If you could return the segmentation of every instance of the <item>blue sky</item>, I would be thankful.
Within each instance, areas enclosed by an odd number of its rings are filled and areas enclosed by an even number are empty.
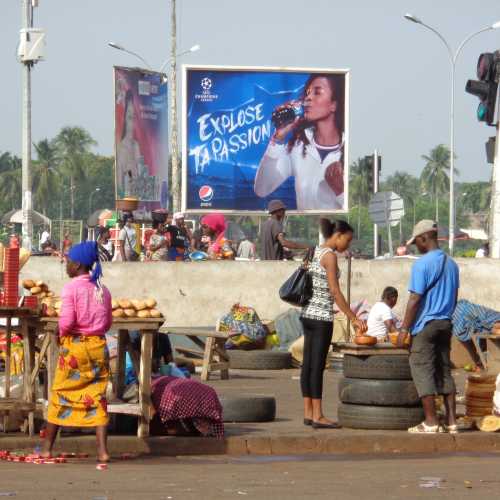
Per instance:
[[[420,157],[438,143],[449,144],[450,64],[444,47],[436,36],[422,27],[404,20],[403,15],[410,11],[441,31],[454,48],[469,34],[500,19],[499,1],[429,0],[355,0],[340,2],[333,0],[211,0],[178,0],[178,49],[200,43],[202,50],[183,58],[186,63],[207,64],[351,68],[351,101],[350,158],[354,159],[378,148],[383,156],[383,176],[402,169],[418,176],[424,164]],[[53,137],[64,125],[84,126],[98,142],[97,152],[111,155],[113,148],[113,104],[112,65],[137,65],[135,58],[107,47],[107,41],[116,41],[141,54],[157,69],[169,57],[169,0],[40,0],[35,13],[35,26],[47,29],[47,60],[37,65],[33,73],[33,141]],[[478,100],[463,91],[467,79],[475,77],[475,66],[480,52],[500,49],[500,29],[480,35],[467,44],[457,64],[456,105],[456,150],[460,181],[489,180],[492,167],[486,163],[484,143],[495,130],[477,122],[475,116]],[[0,18],[0,63],[2,78],[0,97],[0,150],[21,154],[21,67],[14,56],[21,20],[21,0],[3,0]]]

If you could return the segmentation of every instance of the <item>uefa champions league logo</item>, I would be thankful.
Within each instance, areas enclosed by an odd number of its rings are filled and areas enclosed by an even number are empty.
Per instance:
[[[212,81],[210,78],[206,77],[201,80],[201,86],[204,92],[208,92],[211,89],[212,85]]]
[[[204,102],[211,102],[218,99],[218,95],[212,92],[212,88],[214,87],[214,81],[209,77],[203,77],[200,81],[200,86],[203,92],[194,94],[194,99]]]

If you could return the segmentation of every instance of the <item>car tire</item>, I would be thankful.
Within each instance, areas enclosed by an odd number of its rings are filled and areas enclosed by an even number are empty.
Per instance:
[[[345,354],[344,357],[344,376],[350,378],[354,378],[378,380],[412,380],[411,372],[409,362],[409,357],[406,355],[386,355],[358,356]]]
[[[388,430],[405,430],[420,423],[424,420],[424,413],[422,407],[399,407],[377,406],[358,405],[341,403],[338,408],[338,422],[343,427],[357,429]]]
[[[248,351],[236,350],[228,350],[227,352],[231,369],[264,370],[274,370],[287,369],[291,367],[292,358],[291,353],[279,351],[259,350]]]
[[[338,392],[340,401],[343,403],[359,405],[384,406],[398,406],[403,407],[420,406],[421,403],[415,386],[413,381],[403,380],[374,380],[350,378],[343,378],[339,381]]]
[[[223,421],[227,423],[240,422],[267,422],[274,421],[276,414],[276,398],[268,396],[226,396],[219,398],[223,409]]]

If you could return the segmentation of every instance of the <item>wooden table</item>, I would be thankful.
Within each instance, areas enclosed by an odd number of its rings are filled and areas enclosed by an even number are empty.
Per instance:
[[[500,373],[500,336],[493,335],[490,333],[472,333],[471,339],[478,355],[485,369],[486,370],[491,373]],[[486,340],[486,353],[481,349],[480,342],[481,338]]]
[[[149,436],[149,425],[151,417],[151,371],[153,348],[153,336],[164,322],[164,318],[114,318],[111,330],[118,330],[117,365],[113,387],[114,395],[118,398],[122,397],[125,386],[125,362],[126,352],[129,352],[135,370],[138,375],[139,385],[139,404],[108,404],[108,413],[124,413],[139,416],[138,437],[143,438]],[[57,331],[58,318],[43,318],[40,320],[47,339],[49,338],[48,364],[49,392],[51,388],[58,356],[59,346]],[[140,355],[130,347],[129,331],[139,331],[141,338],[141,351]]]
[[[158,331],[171,335],[178,335],[187,337],[197,346],[203,350],[203,363],[202,367],[201,380],[205,381],[209,380],[210,374],[216,371],[220,371],[221,379],[229,379],[229,359],[225,347],[225,343],[229,337],[227,332],[218,332],[215,327],[170,327],[165,325]],[[201,340],[206,338],[206,341]]]
[[[334,345],[339,349],[341,353],[350,355],[359,356],[386,355],[409,355],[409,350],[399,348],[388,342],[384,343],[378,343],[373,346],[368,346],[358,345],[354,343],[338,343]]]
[[[6,319],[6,324],[5,328],[6,336],[5,386],[4,387],[5,397],[0,399],[0,410],[4,411],[8,414],[9,411],[15,410],[28,413],[27,428],[30,436],[34,436],[34,414],[36,407],[35,379],[32,374],[34,370],[35,360],[35,346],[38,315],[34,310],[23,307],[10,307],[0,306],[0,318]],[[10,398],[11,386],[10,368],[11,346],[11,339],[13,330],[23,337],[24,365],[23,388],[23,394],[21,398]],[[19,327],[12,327],[12,319],[18,319]],[[6,433],[7,416],[5,415],[3,425]]]

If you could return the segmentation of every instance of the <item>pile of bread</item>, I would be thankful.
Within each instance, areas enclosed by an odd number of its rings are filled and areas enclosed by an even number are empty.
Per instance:
[[[62,303],[60,298],[54,292],[50,290],[47,284],[40,280],[36,281],[29,279],[27,279],[22,282],[24,288],[30,291],[31,295],[37,296],[40,304],[43,306],[44,315],[51,317],[59,317]]]
[[[154,298],[149,298],[147,299],[132,299],[134,300],[124,299],[112,300],[112,306],[113,310],[112,315],[116,318],[161,318],[162,316],[161,312],[156,308],[157,302]]]

